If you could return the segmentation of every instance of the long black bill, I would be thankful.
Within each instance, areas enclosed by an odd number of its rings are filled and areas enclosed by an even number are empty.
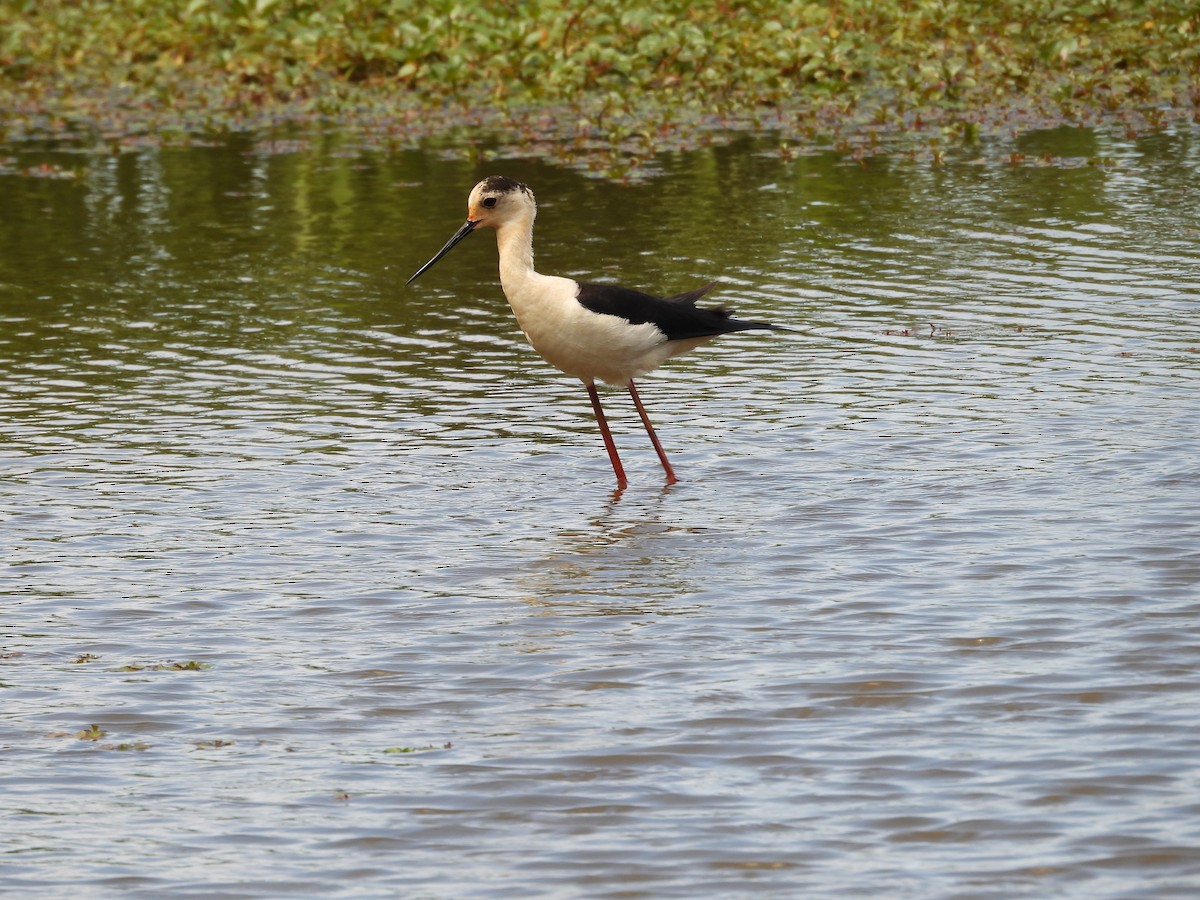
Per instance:
[[[406,285],[411,283],[430,268],[450,251],[456,245],[473,231],[477,223],[468,219],[465,223],[436,254],[406,281]]]

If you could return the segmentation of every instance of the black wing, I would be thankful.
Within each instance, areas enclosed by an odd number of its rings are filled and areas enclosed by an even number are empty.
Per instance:
[[[752,329],[787,330],[769,323],[745,321],[733,318],[730,310],[718,307],[704,308],[695,306],[696,302],[715,287],[717,283],[713,282],[703,287],[667,298],[660,298],[616,285],[587,283],[580,284],[577,298],[581,305],[594,313],[617,316],[633,324],[651,323],[661,331],[669,341],[714,336],[727,333]]]

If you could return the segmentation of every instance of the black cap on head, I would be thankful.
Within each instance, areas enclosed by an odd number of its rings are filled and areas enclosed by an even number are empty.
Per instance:
[[[530,193],[528,186],[505,176],[489,176],[482,181],[485,190],[490,191],[506,193],[510,193],[520,191],[524,193]]]

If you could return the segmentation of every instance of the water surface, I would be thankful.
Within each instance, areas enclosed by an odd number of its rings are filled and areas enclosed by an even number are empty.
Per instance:
[[[857,162],[828,152],[781,161],[769,142],[741,141],[663,160],[664,177],[622,188],[513,158],[476,165],[440,152],[387,154],[328,139],[200,145],[99,154],[64,143],[7,146],[0,182],[0,630],[0,771],[4,884],[25,895],[546,897],[937,896],[1192,896],[1200,886],[1200,588],[1200,219],[1198,145],[1191,132],[1122,139],[1078,129],[1022,138],[1023,162],[985,145],[933,163],[900,155]],[[528,350],[499,292],[491,233],[474,236],[409,289],[402,282],[460,225],[470,185],[491,172],[528,180],[540,199],[536,258],[542,271],[671,293],[720,278],[719,301],[796,332],[732,336],[665,366],[640,388],[682,481],[669,489],[623,393],[605,395],[632,485],[618,495],[583,390]]]

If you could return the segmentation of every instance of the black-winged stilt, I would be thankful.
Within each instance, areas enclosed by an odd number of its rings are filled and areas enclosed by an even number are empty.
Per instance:
[[[410,284],[477,228],[492,227],[497,234],[501,286],[518,322],[534,349],[553,366],[584,381],[620,489],[628,482],[599,399],[595,380],[627,387],[670,484],[678,481],[636,390],[633,379],[651,371],[667,359],[689,351],[719,335],[753,329],[788,330],[782,326],[733,318],[729,310],[695,305],[717,282],[664,299],[615,285],[582,283],[563,277],[543,275],[534,270],[532,240],[536,206],[532,191],[524,184],[503,176],[491,176],[478,183],[469,194],[467,221],[433,257],[407,280]]]

